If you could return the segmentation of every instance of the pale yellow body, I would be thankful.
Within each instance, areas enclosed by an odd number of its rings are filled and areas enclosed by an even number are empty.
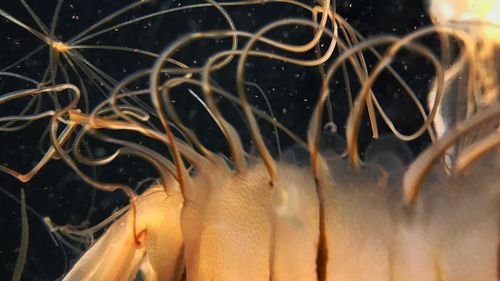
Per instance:
[[[449,160],[446,168],[438,165],[439,159],[426,166],[417,161],[416,168],[398,167],[398,173],[382,163],[367,163],[353,165],[339,156],[325,161],[312,141],[309,148],[315,165],[308,163],[302,166],[276,161],[257,143],[262,158],[251,163],[241,147],[235,130],[219,117],[218,123],[231,146],[236,168],[231,169],[224,159],[211,153],[199,154],[182,143],[179,155],[193,166],[189,175],[177,159],[177,178],[184,174],[181,186],[168,187],[168,194],[161,188],[154,188],[139,197],[136,217],[129,212],[117,221],[84,255],[67,275],[64,280],[131,280],[140,270],[146,280],[179,280],[198,281],[231,281],[235,280],[278,281],[494,281],[498,280],[498,234],[500,218],[500,185],[497,174],[500,168],[497,151],[491,150],[491,156],[475,164],[476,168],[462,170],[452,175],[453,162]],[[498,97],[498,81],[488,77],[484,71],[497,74],[498,66],[489,67],[491,50],[497,51],[496,43],[499,37],[490,36],[490,26],[472,24],[468,30],[454,24],[465,21],[498,24],[499,1],[436,0],[430,2],[430,11],[438,26],[436,32],[452,29],[463,37],[466,51],[482,59],[469,61],[483,71],[474,72],[460,64],[445,73],[442,90],[449,97],[454,94],[451,86],[461,73],[479,81],[483,90],[474,92],[480,111],[488,109]],[[473,112],[468,112],[458,121],[444,125],[447,116],[439,109],[435,122],[438,142],[461,121],[465,122],[477,113],[474,106]],[[412,191],[422,189],[419,195],[403,196],[407,177],[424,170]],[[255,140],[258,133],[255,123],[251,131]],[[127,128],[115,121],[114,128]],[[490,50],[484,54],[478,52],[486,47]],[[391,146],[381,153],[391,153]],[[256,121],[247,116],[251,123]]]
[[[131,280],[140,269],[147,280],[180,280],[184,271],[187,280],[317,280],[317,257],[320,232],[319,199],[323,200],[325,208],[327,258],[326,263],[326,280],[398,281],[497,281],[497,237],[500,218],[499,201],[500,185],[489,180],[496,178],[490,169],[477,169],[457,182],[439,175],[429,181],[415,209],[406,209],[402,203],[398,184],[391,186],[384,179],[383,167],[370,164],[360,170],[353,169],[342,159],[322,163],[322,172],[318,182],[321,192],[318,198],[314,180],[307,168],[277,162],[278,179],[271,188],[264,165],[258,163],[239,174],[228,168],[222,158],[203,161],[187,186],[185,201],[179,193],[166,195],[162,188],[155,187],[138,198],[137,229],[141,245],[135,245],[132,229],[130,211],[117,221],[95,245],[83,256],[64,280]],[[471,178],[483,177],[481,184],[474,192]],[[489,163],[492,169],[498,168],[498,162]]]
[[[182,264],[182,237],[180,227],[180,214],[183,204],[183,199],[178,191],[167,195],[162,187],[153,187],[138,198],[137,207],[137,214],[134,218],[130,210],[114,223],[106,232],[85,254],[74,266],[72,270],[65,276],[63,280],[133,280],[141,267],[148,280],[169,280],[180,279]],[[134,239],[133,222],[136,226],[137,237],[140,243],[138,245]]]
[[[318,199],[316,195],[314,181],[308,170],[280,163],[278,170],[278,177],[273,187],[270,186],[266,171],[263,165],[259,164],[240,174],[236,174],[229,169],[221,159],[216,163],[207,161],[190,183],[187,197],[190,202],[185,204],[182,215],[182,227],[186,245],[186,258],[187,280],[269,280],[272,275],[272,280],[315,280],[316,272],[315,266],[317,246],[319,234],[319,218]]]

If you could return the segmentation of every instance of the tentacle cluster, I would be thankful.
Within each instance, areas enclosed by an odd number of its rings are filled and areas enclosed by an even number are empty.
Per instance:
[[[439,13],[437,24],[400,37],[390,35],[364,39],[335,10],[335,4],[328,0],[310,6],[294,0],[217,2],[211,1],[165,9],[117,23],[117,19],[150,1],[133,3],[104,18],[69,40],[61,41],[55,36],[60,1],[50,28],[43,23],[25,1],[21,1],[39,27],[34,29],[0,8],[0,16],[39,38],[45,44],[0,71],[0,77],[30,84],[30,88],[16,89],[0,96],[0,104],[27,99],[20,111],[0,117],[0,130],[6,133],[17,132],[42,119],[50,119],[46,130],[51,142],[42,157],[28,173],[22,173],[6,165],[0,166],[0,170],[24,182],[29,181],[52,159],[61,159],[84,181],[95,188],[106,191],[123,190],[130,199],[130,205],[105,233],[70,270],[64,280],[132,280],[139,270],[147,280],[496,280],[498,268],[498,238],[500,189],[496,172],[500,167],[497,149],[499,142],[498,66],[488,60],[497,59],[498,43],[470,32],[475,25],[499,28],[493,23],[444,20]],[[252,88],[262,90],[253,77],[252,66],[262,61],[318,72],[320,81],[306,132],[298,132],[277,118],[263,93],[269,108],[265,111],[252,104]],[[84,43],[113,30],[154,18],[195,9],[213,9],[225,23],[225,28],[187,34],[170,43],[160,52],[110,45],[89,45]],[[88,167],[106,166],[124,156],[133,156],[149,162],[160,178],[150,189],[138,196],[128,184],[105,182],[86,172]],[[84,49],[128,52],[154,58],[152,66],[133,72],[120,81],[113,79],[79,52]],[[408,133],[396,127],[393,115],[383,108],[382,94],[377,85],[381,75],[388,75],[405,94],[420,121],[417,130]],[[294,6],[309,17],[277,19],[254,30],[240,30],[231,10],[263,5]],[[434,80],[427,94],[427,108],[393,64],[404,50],[432,65]],[[227,159],[205,144],[188,112],[178,105],[186,100],[203,109],[229,149]],[[28,59],[45,47],[49,48],[49,63],[41,78],[33,79],[15,72],[12,67]],[[186,60],[181,54],[206,45],[212,41],[227,43],[223,47],[207,54],[202,65]],[[408,150],[403,143],[428,138],[432,144],[409,164],[399,152]],[[323,130],[325,122],[330,127],[345,122],[345,145],[338,154],[328,147],[328,137],[339,139],[340,132],[334,133]],[[375,143],[360,157],[358,141],[363,121],[368,121]],[[442,38],[442,55],[438,55],[423,43],[424,38],[437,35]],[[113,151],[95,158],[90,148],[93,141],[112,145]],[[274,129],[279,155],[273,153],[262,128],[271,125]],[[290,42],[276,34],[287,34],[297,29],[306,34],[306,42]],[[89,88],[99,89],[107,98],[96,104],[90,103]],[[336,112],[332,100],[338,98],[344,92],[347,110]],[[298,148],[281,153],[280,137],[292,140]],[[79,236],[89,232],[52,226],[53,230]],[[240,118],[234,117],[222,105],[231,104]],[[300,155],[307,155],[291,164],[286,155]],[[245,144],[245,138],[250,140],[256,151],[253,155]],[[379,137],[381,130],[395,137]],[[133,136],[147,142],[134,142]]]

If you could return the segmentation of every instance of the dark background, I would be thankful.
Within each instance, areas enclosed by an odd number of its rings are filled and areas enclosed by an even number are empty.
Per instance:
[[[22,184],[7,174],[0,175],[0,280],[9,280],[12,274],[20,240],[20,218],[19,189],[24,187],[29,208],[30,237],[27,263],[23,276],[23,280],[53,280],[62,276],[80,254],[86,243],[65,238],[72,247],[56,244],[42,221],[42,217],[49,217],[58,225],[96,224],[128,201],[121,192],[109,193],[97,192],[86,184],[60,161],[52,161],[28,183]],[[321,78],[317,68],[311,69],[260,59],[250,59],[244,79],[258,84],[269,99],[272,109],[278,120],[304,138],[310,113],[317,96]],[[203,8],[164,15],[104,34],[88,41],[87,44],[128,46],[158,53],[171,42],[186,33],[226,28],[226,24],[213,8]],[[354,28],[367,37],[389,34],[403,35],[430,23],[425,11],[422,1],[397,0],[377,1],[337,1],[338,11]],[[41,155],[37,148],[39,143],[47,147],[43,132],[48,123],[40,120],[20,132],[0,134],[0,162],[22,171],[28,171]],[[129,1],[88,0],[84,1],[64,1],[55,34],[64,41],[110,13],[126,5]],[[227,155],[226,144],[216,126],[199,104],[191,97],[173,93],[177,109],[187,124],[197,132],[203,143],[213,150]],[[307,17],[306,12],[286,4],[268,4],[227,8],[239,30],[256,31],[267,23],[286,17]],[[124,183],[142,191],[147,184],[141,184],[142,180],[156,177],[156,172],[146,163],[136,158],[122,158],[106,166],[94,170],[83,167],[85,172],[103,181]],[[411,132],[419,124],[414,110],[405,98],[393,79],[382,76],[374,87],[384,106],[402,131]],[[154,59],[115,51],[83,50],[82,55],[117,81],[137,70],[150,66]],[[0,17],[0,69],[14,62],[43,43],[33,35]],[[422,99],[425,95],[433,75],[429,64],[410,53],[403,52],[395,61],[394,66]],[[192,65],[201,65],[212,54],[229,47],[229,40],[201,40],[175,56]],[[9,70],[40,80],[47,65],[49,49],[45,48],[29,59]],[[116,23],[165,8],[197,2],[165,1],[154,2],[129,12],[112,21]],[[344,86],[339,81],[338,92],[332,99],[335,122],[343,136],[347,108]],[[252,151],[250,140],[238,111],[229,102],[221,101],[220,105],[224,114],[239,131],[247,150]],[[269,36],[291,43],[305,43],[313,32],[305,28],[283,28]],[[19,1],[0,1],[0,8],[37,30],[36,24]],[[27,0],[28,4],[46,25],[50,25],[57,1],[39,1]],[[234,93],[234,63],[226,69],[214,74],[214,79],[227,90]],[[107,92],[105,88],[86,79],[92,106],[101,101]],[[0,77],[0,94],[30,86],[11,78]],[[160,145],[137,135],[114,133],[119,137],[143,143],[162,153],[167,151]],[[275,152],[277,145],[272,127],[261,121],[261,132]],[[89,139],[91,150],[95,155],[108,154],[115,148]],[[249,87],[249,102],[262,109],[267,110],[264,100],[255,88]],[[18,111],[23,101],[0,105],[0,115],[4,116]],[[361,129],[360,145],[362,150],[371,141],[369,128],[365,121]],[[409,144],[415,155],[428,141],[425,137]],[[294,144],[283,134],[278,134],[283,149]],[[375,58],[367,56],[368,66],[373,66]],[[199,89],[191,87],[191,91],[201,94]],[[178,93],[186,92],[187,88],[179,88]],[[313,54],[305,54],[305,58],[312,58]],[[334,78],[332,85],[342,79]],[[435,46],[432,38],[427,43]]]

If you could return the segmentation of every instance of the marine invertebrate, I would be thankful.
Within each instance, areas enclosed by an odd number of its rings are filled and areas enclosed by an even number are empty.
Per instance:
[[[444,23],[400,37],[386,35],[363,40],[326,1],[313,7],[286,0],[285,5],[296,5],[312,15],[312,19],[276,19],[252,32],[237,29],[206,31],[186,35],[172,43],[160,54],[153,67],[133,73],[117,85],[107,98],[86,114],[76,110],[75,104],[53,113],[50,125],[51,144],[55,153],[87,183],[104,190],[125,190],[131,199],[130,208],[83,257],[66,276],[67,280],[94,279],[131,279],[139,269],[147,279],[163,278],[197,280],[272,279],[336,280],[495,280],[497,272],[498,188],[494,171],[498,166],[494,148],[498,142],[495,137],[499,110],[489,92],[498,90],[487,77],[478,86],[455,89],[457,71],[471,83],[480,74],[464,65],[475,65],[476,45],[482,43],[462,27],[477,24],[493,26],[489,23]],[[284,62],[287,68],[300,67],[317,69],[322,81],[318,100],[314,104],[306,142],[248,100],[250,91],[260,88],[255,81],[247,81],[249,72],[259,60]],[[149,162],[160,174],[159,185],[137,198],[126,184],[105,183],[87,175],[81,167],[109,165],[122,155],[136,156]],[[328,97],[340,87],[331,86],[338,69],[343,70],[346,93],[358,86],[359,91],[354,100],[347,96],[347,162],[342,145],[333,147],[342,153],[333,153],[320,146],[324,107],[330,110],[328,128],[335,126]],[[407,168],[395,149],[398,145],[372,147],[362,161],[358,154],[359,127],[366,107],[372,132],[375,138],[383,127],[405,141],[414,140],[427,133],[434,143]],[[382,108],[375,84],[385,70],[409,96],[422,120],[414,133],[402,133]],[[429,95],[430,105],[426,110],[396,69],[389,65],[403,48],[430,62],[435,81]],[[192,130],[189,116],[179,109],[179,105],[189,92],[199,102],[196,92],[202,93],[204,98],[200,103],[221,132],[230,155],[229,159],[220,156],[201,141],[199,130]],[[292,161],[290,155],[300,151],[273,154],[261,135],[261,127],[267,124],[279,128],[308,153],[310,158]],[[226,39],[229,44],[209,55],[202,66],[191,65],[171,66],[166,64],[178,60],[178,52],[189,51],[195,43]],[[443,62],[418,39],[422,37],[437,32],[455,37],[452,42],[464,50],[456,55],[445,45]],[[117,149],[96,159],[78,149],[92,139],[116,145]],[[78,127],[71,155],[57,139],[61,125],[73,130]],[[484,111],[472,110],[450,123],[449,107],[456,108],[465,101],[470,105],[484,105]],[[277,35],[277,31],[291,29],[313,30],[305,43],[290,43],[285,32]],[[222,107],[217,95],[235,105],[248,129],[243,129]],[[127,98],[148,96],[155,116],[138,105],[127,103]],[[230,74],[233,70],[235,87],[220,85],[217,73]],[[471,146],[458,140],[478,127],[482,130]],[[249,155],[241,140],[245,133],[255,143],[255,156]],[[256,2],[210,3],[222,11],[233,5],[252,5]],[[460,145],[441,166],[439,160],[454,143]],[[159,153],[143,140],[160,142]],[[131,133],[137,133],[142,142],[130,142]],[[103,256],[111,263],[106,264],[95,258]],[[77,234],[82,232],[59,228],[67,233]],[[366,60],[369,55],[374,59],[372,67]],[[177,134],[171,128],[175,125],[181,133]],[[452,106],[442,101],[455,100]],[[454,66],[445,71],[447,63]]]

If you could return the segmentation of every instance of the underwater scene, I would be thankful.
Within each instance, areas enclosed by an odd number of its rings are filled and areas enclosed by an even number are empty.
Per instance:
[[[14,0],[0,2],[0,243],[0,280],[168,280],[491,281],[500,280],[500,158],[497,151],[500,146],[500,0],[395,0],[381,1],[359,0],[205,0],[88,0]]]

